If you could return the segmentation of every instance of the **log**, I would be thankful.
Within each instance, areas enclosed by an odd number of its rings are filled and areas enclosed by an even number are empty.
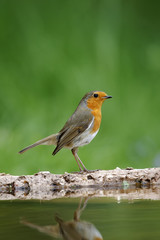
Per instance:
[[[134,199],[138,198],[149,199],[160,199],[160,168],[155,168],[137,169],[129,168],[123,169],[117,168],[113,170],[100,170],[85,172],[81,172],[58,174],[53,174],[47,171],[40,172],[33,175],[29,175],[15,176],[8,174],[0,173],[0,200],[17,199],[35,199],[48,200],[57,198],[72,197],[85,197],[93,195],[96,197],[102,197],[106,196],[118,198],[128,198]]]

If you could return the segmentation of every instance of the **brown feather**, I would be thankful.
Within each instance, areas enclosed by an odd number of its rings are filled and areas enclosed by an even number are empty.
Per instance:
[[[70,145],[72,141],[73,140],[87,129],[93,118],[93,116],[86,105],[81,101],[76,110],[65,124],[63,128],[60,130],[59,134],[59,138],[57,142],[57,146],[53,152],[52,154],[54,155],[60,150],[64,147],[72,147],[68,145]],[[81,110],[79,109],[80,107],[81,109]]]
[[[57,146],[53,152],[52,155],[54,155],[65,146],[69,146],[72,141],[73,140],[79,135],[83,132],[84,132],[87,127],[88,127],[88,125],[83,127],[82,126],[80,127],[76,127],[72,129],[70,129],[64,134],[63,135],[59,140],[57,144]]]
[[[53,134],[49,136],[40,140],[33,144],[25,148],[18,152],[21,154],[30,149],[36,146],[41,145],[53,145],[51,144],[56,145],[57,143],[58,134]]]

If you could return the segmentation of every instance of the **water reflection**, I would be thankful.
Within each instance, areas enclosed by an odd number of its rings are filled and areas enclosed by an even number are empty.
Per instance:
[[[67,221],[65,221],[58,216],[58,214],[55,215],[55,219],[57,223],[56,225],[42,226],[37,225],[33,223],[29,222],[25,220],[21,220],[21,223],[31,228],[36,229],[40,232],[41,232],[58,239],[73,240],[101,240],[103,239],[101,234],[93,224],[89,222],[83,221],[80,220],[80,217],[86,206],[89,198],[86,198],[83,202],[83,198],[81,198],[78,207],[75,211],[73,216],[73,220]]]

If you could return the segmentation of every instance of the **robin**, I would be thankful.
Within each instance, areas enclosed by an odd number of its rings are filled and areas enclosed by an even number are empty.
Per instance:
[[[20,223],[33,229],[35,229],[42,233],[43,233],[52,237],[54,237],[54,239],[75,240],[99,240],[103,240],[103,238],[101,234],[95,226],[91,223],[80,219],[82,212],[85,210],[89,197],[84,200],[84,204],[82,201],[83,200],[81,197],[80,202],[78,207],[74,212],[73,219],[68,221],[65,221],[62,219],[56,214],[55,216],[55,220],[57,223],[56,225],[52,225],[46,226],[38,225],[25,220],[21,220]]]
[[[112,96],[108,96],[105,92],[99,91],[93,91],[86,94],[81,100],[78,106],[75,111],[65,124],[63,128],[57,133],[49,136],[40,140],[29,146],[25,148],[19,152],[21,154],[30,149],[36,146],[41,145],[57,145],[52,154],[53,156],[58,152],[63,148],[67,148],[71,150],[77,163],[79,167],[80,171],[88,171],[83,163],[80,159],[77,153],[79,147],[89,144],[99,131],[101,120],[101,107],[103,102],[107,99],[112,98]]]

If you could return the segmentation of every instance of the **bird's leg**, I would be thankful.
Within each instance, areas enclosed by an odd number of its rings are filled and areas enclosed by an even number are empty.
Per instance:
[[[85,199],[82,197],[81,196],[80,201],[78,207],[74,213],[74,219],[75,221],[79,221],[80,219],[80,217],[85,208],[86,208],[88,200],[90,199],[90,197],[86,197]],[[84,199],[84,203],[83,200],[83,198]]]
[[[72,149],[71,152],[72,150],[72,154],[73,154],[76,161],[79,167],[80,171],[82,171],[82,169],[80,165],[78,160],[80,159],[77,159],[76,149]]]
[[[82,201],[83,198],[81,196],[80,201],[78,207],[75,211],[74,214],[74,219],[75,221],[79,221],[80,219],[80,212]]]
[[[77,153],[76,154],[76,155],[84,170],[84,171],[88,172],[88,171],[83,163],[79,157]]]

